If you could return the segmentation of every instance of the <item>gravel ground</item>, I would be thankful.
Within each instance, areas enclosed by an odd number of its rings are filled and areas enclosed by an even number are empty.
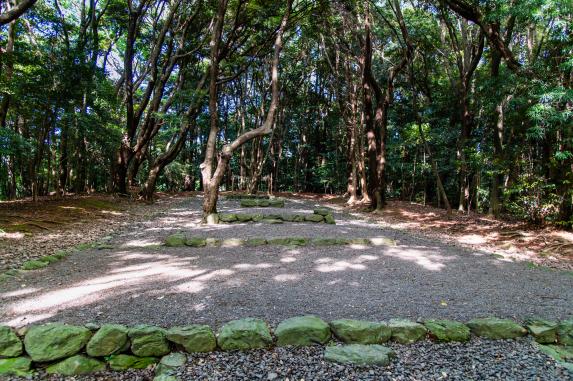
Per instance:
[[[528,267],[524,264],[501,260],[490,255],[419,238],[357,219],[342,213],[335,213],[337,225],[302,223],[287,223],[276,225],[254,223],[207,226],[200,225],[200,198],[188,198],[150,220],[131,224],[130,230],[114,236],[112,250],[89,250],[75,253],[43,270],[30,272],[19,279],[3,283],[0,295],[0,323],[17,326],[43,321],[62,321],[79,324],[89,322],[147,323],[165,326],[193,323],[206,323],[216,327],[229,320],[249,316],[264,318],[274,324],[288,317],[312,313],[329,320],[342,317],[380,320],[397,317],[413,318],[450,318],[462,320],[491,315],[521,320],[532,315],[552,319],[573,317],[573,277],[568,273]],[[253,248],[168,248],[157,246],[167,235],[181,230],[190,235],[210,237],[269,237],[292,236],[321,237],[385,237],[395,239],[398,246],[338,246],[293,248],[269,245]],[[265,209],[265,213],[310,211],[315,204],[307,201],[289,201],[284,209]],[[222,201],[222,211],[234,211],[239,201]]]
[[[60,250],[65,250],[80,244],[93,243],[110,234],[118,235],[130,230],[131,224],[137,221],[149,219],[182,201],[183,200],[169,197],[160,199],[153,205],[135,202],[119,201],[124,209],[115,215],[110,213],[108,219],[96,218],[92,220],[85,219],[78,223],[65,225],[62,229],[57,226],[46,232],[23,237],[17,240],[0,237],[0,274],[5,270],[19,268],[24,262],[42,257],[46,255],[51,255]]]
[[[539,353],[527,339],[502,341],[494,341],[475,339],[468,343],[437,344],[426,341],[410,345],[389,344],[396,352],[397,358],[387,367],[358,367],[335,364],[323,361],[323,347],[291,348],[278,348],[245,352],[197,354],[189,355],[189,363],[175,374],[182,380],[214,380],[218,381],[231,380],[362,380],[525,380],[573,380],[573,375],[543,354]],[[150,380],[150,371],[124,373],[102,373],[95,375],[72,378],[77,381],[108,380]],[[33,380],[71,380],[71,378],[48,376],[40,372]]]
[[[32,272],[0,286],[0,324],[18,326],[47,321],[60,321],[79,324],[90,322],[147,323],[166,327],[191,323],[206,323],[216,328],[228,320],[250,316],[265,318],[274,325],[284,318],[311,312],[329,320],[342,317],[381,320],[394,317],[467,319],[490,315],[521,320],[526,317],[569,318],[573,316],[573,278],[568,273],[528,267],[524,264],[501,260],[490,255],[418,237],[362,220],[339,211],[335,212],[337,225],[294,223],[271,225],[256,223],[209,226],[200,225],[200,198],[189,198],[170,203],[170,209],[156,212],[151,219],[132,220],[113,236],[111,250],[89,250],[78,252],[42,270]],[[399,357],[387,368],[358,368],[327,363],[322,360],[323,348],[276,349],[241,353],[215,353],[191,356],[192,360],[179,376],[184,380],[439,380],[572,380],[571,375],[537,350],[527,339],[512,341],[488,341],[475,338],[467,344],[435,344],[428,341],[407,346],[391,344]],[[192,236],[232,238],[300,236],[305,237],[384,237],[396,240],[397,246],[299,247],[264,246],[253,248],[168,248],[157,246],[169,235],[179,231]],[[146,370],[117,373],[109,372],[67,380],[151,380],[152,372]],[[316,202],[289,200],[285,209],[251,209],[247,212],[280,213],[310,213]],[[222,201],[220,212],[238,211],[239,201]],[[40,373],[34,379],[51,380],[67,379]]]

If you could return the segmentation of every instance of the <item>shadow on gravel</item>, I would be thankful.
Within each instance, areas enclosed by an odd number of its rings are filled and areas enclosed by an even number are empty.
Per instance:
[[[113,241],[114,250],[92,250],[79,252],[42,270],[27,273],[20,279],[2,284],[0,294],[0,324],[18,326],[47,321],[60,321],[72,323],[113,322],[128,324],[145,323],[167,326],[195,323],[206,323],[215,326],[232,319],[250,316],[263,318],[273,323],[300,314],[317,314],[325,319],[348,318],[381,320],[398,317],[411,318],[448,318],[462,320],[491,315],[521,320],[530,316],[554,319],[573,317],[573,277],[563,272],[529,268],[524,264],[504,261],[489,255],[407,236],[338,214],[337,225],[315,224],[285,224],[276,226],[253,224],[198,226],[198,212],[179,208]],[[157,245],[176,229],[191,235],[222,238],[276,237],[293,236],[334,237],[343,236],[364,237],[389,236],[398,241],[398,246],[305,246],[296,248],[269,245],[256,247],[218,248],[167,248]]]

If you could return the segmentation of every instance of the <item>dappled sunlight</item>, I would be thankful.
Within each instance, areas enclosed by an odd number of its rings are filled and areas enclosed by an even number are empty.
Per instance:
[[[271,268],[275,266],[273,264],[267,263],[252,264],[246,263],[242,263],[233,266],[234,269],[243,270],[265,269]]]
[[[156,246],[161,244],[161,242],[157,240],[153,239],[134,239],[136,240],[131,240],[126,242],[120,247],[125,248],[143,248],[151,246]]]
[[[275,276],[274,275],[273,279],[278,282],[290,282],[297,281],[301,279],[301,275],[297,274],[280,274]]]
[[[13,297],[22,296],[34,293],[40,290],[37,288],[22,288],[22,289],[4,293],[0,294],[0,298],[8,298]]]
[[[362,255],[350,260],[340,260],[333,258],[328,257],[317,259],[315,262],[316,266],[316,270],[320,272],[335,272],[351,270],[366,270],[367,268],[365,263],[379,259],[379,257],[371,255]]]
[[[280,260],[280,262],[285,263],[291,263],[296,261],[297,259],[294,257],[282,257]]]
[[[442,255],[436,254],[430,254],[424,251],[408,248],[401,247],[399,248],[390,248],[384,252],[384,255],[393,257],[407,261],[412,262],[422,267],[427,270],[434,271],[439,271],[445,268],[444,262],[448,259]]]

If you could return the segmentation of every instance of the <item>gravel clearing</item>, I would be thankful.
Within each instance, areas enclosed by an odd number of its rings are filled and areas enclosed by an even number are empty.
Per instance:
[[[245,352],[219,352],[189,355],[189,362],[175,374],[181,380],[212,380],[216,381],[233,380],[367,380],[558,380],[565,381],[573,379],[573,375],[546,356],[538,352],[528,339],[501,341],[494,341],[475,339],[468,343],[437,344],[426,341],[410,345],[389,344],[394,350],[397,356],[388,367],[359,367],[335,364],[324,361],[323,357],[324,347],[278,348]],[[50,376],[40,373],[32,380],[86,380],[151,380],[150,371],[122,373],[102,373],[95,375],[69,378]]]
[[[0,323],[17,326],[46,321],[61,321],[75,324],[114,322],[126,324],[148,323],[167,327],[192,323],[206,323],[215,328],[230,320],[245,317],[261,317],[274,324],[290,317],[305,314],[316,314],[327,320],[346,318],[378,320],[400,317],[415,319],[428,318],[449,318],[462,321],[490,315],[519,320],[534,316],[552,319],[573,317],[573,278],[569,273],[528,267],[524,264],[501,260],[490,255],[415,237],[355,218],[343,213],[334,213],[338,225],[297,223],[271,224],[253,223],[206,226],[199,224],[201,199],[194,197],[179,201],[170,210],[156,214],[154,218],[130,224],[129,229],[114,236],[111,242],[113,249],[80,251],[42,270],[34,271],[2,284],[0,315]],[[277,237],[293,236],[312,237],[384,237],[396,240],[397,246],[351,246],[291,247],[268,245],[257,247],[219,248],[168,248],[158,245],[169,235],[179,231],[194,236],[222,238]],[[289,199],[284,212],[266,207],[264,213],[311,213],[316,203]],[[238,211],[238,201],[221,201],[221,212]]]
[[[78,324],[115,322],[130,325],[145,323],[168,327],[193,323],[205,323],[217,328],[229,320],[251,316],[265,318],[274,327],[283,319],[304,314],[316,314],[327,320],[342,318],[381,320],[398,317],[415,319],[448,318],[464,321],[472,318],[492,315],[520,320],[533,316],[552,319],[573,317],[573,278],[569,273],[539,268],[497,258],[489,254],[410,235],[337,210],[333,213],[338,225],[303,223],[266,224],[253,223],[206,226],[200,224],[201,198],[192,197],[171,201],[153,213],[126,220],[113,234],[112,249],[79,251],[45,269],[27,273],[0,286],[0,323],[18,327],[50,320]],[[190,355],[191,361],[179,374],[182,380],[445,380],[570,380],[572,375],[536,349],[527,338],[513,341],[489,341],[475,338],[466,344],[437,344],[427,341],[407,346],[390,343],[398,358],[387,368],[359,368],[326,363],[323,359],[323,348],[277,348],[260,351]],[[268,245],[257,247],[218,248],[167,248],[160,245],[167,236],[180,231],[189,236],[221,238],[288,237],[353,238],[382,237],[396,240],[396,246],[337,246],[289,247]],[[288,199],[284,208],[239,209],[239,201],[221,200],[220,212],[264,213],[310,213],[320,203]],[[107,372],[81,377],[66,378],[39,373],[34,380],[152,380],[152,371],[116,372]]]

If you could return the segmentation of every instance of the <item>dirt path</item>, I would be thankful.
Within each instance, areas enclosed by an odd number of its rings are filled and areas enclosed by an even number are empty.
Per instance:
[[[338,225],[291,223],[275,225],[255,223],[209,226],[199,225],[201,200],[196,196],[179,200],[165,212],[133,224],[129,230],[115,235],[111,242],[113,249],[80,251],[44,269],[28,273],[20,279],[1,284],[0,297],[0,324],[19,326],[37,322],[60,321],[75,323],[99,322],[146,323],[168,326],[190,323],[206,323],[216,326],[231,319],[248,316],[263,317],[274,323],[291,316],[312,313],[327,319],[346,317],[380,320],[396,317],[466,319],[490,315],[521,320],[527,317],[568,318],[573,317],[573,278],[568,272],[530,267],[523,263],[498,258],[484,252],[474,251],[428,239],[414,237],[406,231],[394,229],[347,214],[342,209],[334,214]],[[224,248],[167,248],[159,245],[166,236],[179,231],[194,236],[221,238],[278,237],[380,237],[395,240],[397,245],[363,246],[289,247],[275,246]],[[288,200],[286,209],[260,209],[265,212],[309,213],[318,203],[310,200]],[[222,201],[220,211],[238,211],[239,201]]]

